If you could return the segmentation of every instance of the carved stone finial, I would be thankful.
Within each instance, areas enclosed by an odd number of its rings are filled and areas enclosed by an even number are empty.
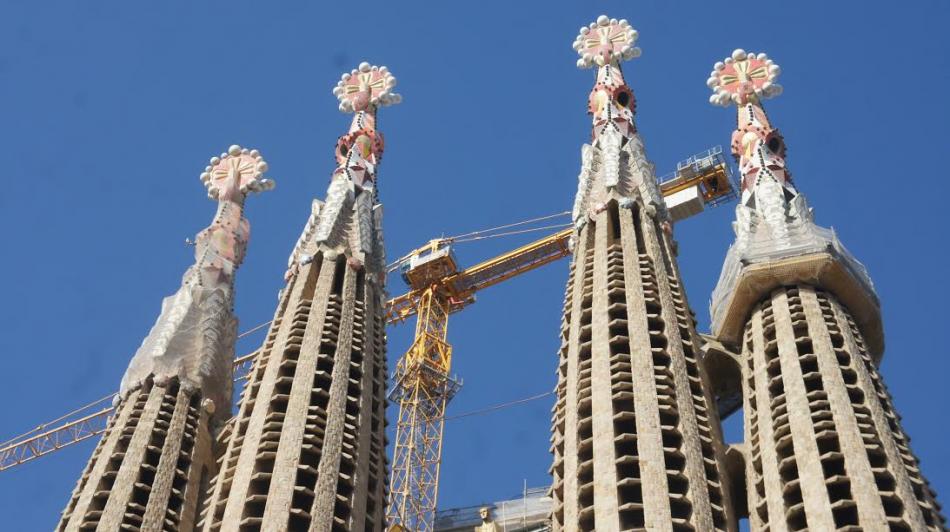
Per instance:
[[[593,117],[592,139],[596,140],[607,131],[616,131],[621,137],[628,138],[636,131],[633,119],[636,105],[633,92],[626,83],[619,62],[623,60],[638,57],[642,52],[634,45],[639,33],[625,20],[610,19],[603,15],[588,26],[582,27],[573,45],[581,57],[576,64],[580,68],[598,67],[596,81],[588,100],[588,111]]]
[[[402,99],[401,95],[391,92],[397,82],[386,66],[375,66],[363,61],[356,69],[344,74],[333,91],[340,102],[339,109],[343,112],[358,112],[366,110],[372,106],[376,107],[392,105],[400,103]]]
[[[238,145],[231,145],[226,153],[211,158],[210,165],[206,167],[200,178],[208,190],[209,198],[222,200],[233,199],[238,199],[239,195],[243,196],[251,192],[260,192],[273,189],[275,185],[273,180],[262,177],[263,173],[267,171],[268,166],[258,150],[243,148]]]
[[[633,45],[638,37],[638,31],[633,29],[626,20],[609,19],[606,15],[601,15],[596,21],[580,29],[579,34],[572,45],[581,57],[577,62],[577,67],[583,69],[617,63],[621,60],[628,60],[641,56],[641,50]]]
[[[150,379],[158,386],[165,386],[177,378],[184,390],[202,389],[203,408],[220,423],[229,415],[232,392],[232,363],[237,322],[233,314],[233,286],[235,274],[244,257],[250,235],[250,224],[243,216],[243,202],[248,193],[269,190],[274,187],[274,182],[261,176],[268,168],[259,151],[232,145],[227,152],[213,158],[200,177],[207,188],[209,197],[218,200],[217,211],[210,225],[197,234],[195,241],[195,263],[185,272],[179,291],[163,300],[161,313],[131,361],[123,378],[120,393],[122,397]]]
[[[782,93],[782,86],[774,82],[780,72],[780,67],[776,64],[763,53],[748,53],[741,49],[736,49],[731,56],[715,64],[706,84],[715,92],[709,99],[710,103],[724,107],[734,103],[738,105],[743,105],[749,101],[772,98]]]

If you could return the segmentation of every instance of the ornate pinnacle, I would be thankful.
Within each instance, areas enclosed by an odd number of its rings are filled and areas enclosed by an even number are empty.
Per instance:
[[[309,263],[321,247],[328,252],[346,252],[351,265],[361,263],[369,258],[373,261],[372,268],[385,271],[381,224],[382,211],[376,189],[378,168],[384,151],[384,137],[376,128],[376,114],[379,107],[401,103],[401,96],[393,92],[397,80],[387,68],[362,62],[357,68],[343,74],[333,89],[333,94],[339,99],[339,111],[353,114],[349,130],[337,139],[335,152],[336,168],[333,172],[324,202],[315,202],[309,220],[291,255],[286,278],[294,275],[300,265]]]
[[[238,145],[231,145],[227,152],[212,158],[200,178],[207,188],[209,197],[219,201],[218,210],[211,225],[197,235],[195,252],[203,285],[212,285],[219,269],[231,279],[235,270],[243,260],[250,234],[250,226],[242,214],[244,200],[247,194],[263,192],[274,188],[274,181],[261,176],[269,168],[258,150],[243,148]]]
[[[223,422],[230,411],[233,351],[236,334],[236,320],[232,312],[234,276],[244,257],[250,235],[250,224],[243,216],[243,203],[247,194],[269,190],[274,187],[274,181],[261,177],[268,167],[258,151],[232,145],[227,152],[212,158],[200,178],[207,188],[209,197],[218,201],[217,211],[210,225],[197,234],[195,241],[195,263],[187,271],[177,292],[163,301],[161,314],[133,358],[123,378],[121,389],[122,397],[152,376],[157,384],[172,378],[179,378],[184,386],[201,388],[209,413],[218,412],[216,419]]]
[[[765,181],[772,182],[789,189],[791,195],[795,195],[789,172],[785,168],[785,145],[781,135],[770,123],[760,101],[780,95],[783,88],[775,82],[781,68],[763,53],[748,53],[741,49],[737,49],[723,61],[716,63],[706,84],[715,92],[709,99],[710,103],[721,106],[737,105],[737,128],[732,135],[731,150],[739,162],[742,179],[742,203],[746,202],[755,189]]]
[[[625,82],[620,66],[620,61],[639,57],[642,51],[634,45],[639,33],[625,20],[611,19],[602,14],[596,21],[582,28],[572,45],[581,57],[576,64],[580,68],[589,68],[597,64],[598,68],[596,82],[588,98],[588,112],[593,118],[592,139],[596,140],[606,131],[615,131],[625,138],[629,138],[636,131],[633,119],[635,108],[635,101],[632,90]]]
[[[243,148],[238,145],[231,145],[227,152],[217,157],[212,157],[209,164],[200,176],[208,191],[208,195],[210,199],[239,201],[250,192],[257,193],[273,189],[275,185],[274,181],[263,177],[262,174],[267,171],[268,167],[258,150]]]
[[[720,277],[711,299],[712,330],[717,337],[728,343],[741,342],[741,335],[748,312],[748,303],[768,294],[771,286],[796,284],[802,282],[851,298],[850,308],[862,314],[859,320],[877,355],[882,348],[879,304],[871,281],[862,265],[843,248],[833,232],[816,225],[804,195],[797,190],[786,162],[787,148],[780,131],[771,125],[761,101],[782,94],[782,87],[775,82],[781,70],[765,53],[749,53],[737,48],[730,56],[715,64],[706,85],[715,93],[708,98],[712,104],[726,107],[735,103],[737,116],[736,127],[731,136],[731,150],[738,163],[741,176],[741,193],[733,227],[737,238],[726,257]],[[794,258],[795,268],[775,265]]]
[[[385,66],[375,66],[363,61],[356,69],[344,74],[333,90],[340,102],[339,108],[342,112],[355,113],[348,133],[340,137],[337,143],[336,158],[338,165],[335,175],[342,173],[347,175],[357,186],[364,187],[375,183],[376,167],[380,162],[384,148],[383,135],[376,131],[376,111],[378,107],[399,104],[403,98],[392,91],[396,84],[396,79]]]
[[[710,103],[724,107],[734,103],[738,105],[743,105],[748,102],[775,97],[782,93],[782,86],[774,82],[780,72],[780,67],[776,64],[763,53],[747,53],[741,49],[736,49],[731,56],[715,64],[707,83],[714,93],[709,99]]]
[[[357,68],[348,73],[343,74],[333,92],[340,101],[339,109],[343,112],[358,112],[367,110],[371,107],[387,106],[400,103],[402,96],[391,91],[396,86],[396,79],[388,70],[386,66],[378,67],[363,61]]]
[[[572,45],[581,57],[577,62],[578,68],[586,69],[596,65],[601,67],[612,63],[618,64],[620,60],[629,60],[640,56],[641,50],[633,45],[638,37],[638,31],[633,29],[626,20],[609,19],[606,15],[601,15],[596,21],[580,29],[579,34]]]

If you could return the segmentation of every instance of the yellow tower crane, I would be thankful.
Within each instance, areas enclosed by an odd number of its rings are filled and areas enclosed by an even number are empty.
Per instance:
[[[571,230],[567,229],[460,272],[450,248],[440,239],[412,253],[405,278],[413,289],[409,292],[392,300],[388,317],[392,321],[401,321],[413,315],[417,316],[414,342],[397,364],[389,397],[398,405],[396,436],[391,473],[389,516],[390,523],[414,531],[431,530],[436,506],[445,408],[460,386],[460,382],[450,376],[452,349],[447,340],[448,315],[475,301],[474,294],[478,291],[566,256],[570,253],[568,246]]]
[[[399,323],[416,314],[417,319],[413,343],[397,364],[391,383],[389,398],[399,406],[391,471],[388,519],[391,529],[424,532],[433,530],[436,509],[446,405],[460,388],[460,381],[451,376],[452,348],[447,340],[448,316],[474,302],[476,292],[569,255],[568,242],[573,230],[569,228],[463,270],[459,269],[450,245],[459,237],[433,240],[399,260],[396,264],[410,288],[410,292],[389,301],[387,320],[391,323]],[[735,197],[730,169],[723,158],[721,148],[715,147],[679,163],[675,172],[658,180],[660,188],[674,221],[680,220]]]

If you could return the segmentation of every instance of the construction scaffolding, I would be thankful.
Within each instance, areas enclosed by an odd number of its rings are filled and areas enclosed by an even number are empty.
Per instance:
[[[536,532],[547,531],[551,529],[550,517],[553,501],[549,494],[549,487],[525,488],[521,494],[512,498],[483,504],[439,511],[435,517],[435,532],[469,532],[482,523],[480,512],[483,508],[488,508],[491,519],[501,532]]]
[[[721,145],[709,149],[694,155],[678,163],[676,170],[657,179],[663,193],[665,202],[675,222],[699,213],[707,206],[716,206],[736,199],[738,186],[734,173],[724,157]]]

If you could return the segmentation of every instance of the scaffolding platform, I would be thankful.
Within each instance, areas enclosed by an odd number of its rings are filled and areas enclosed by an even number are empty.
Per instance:
[[[481,524],[479,512],[481,508],[488,507],[491,511],[491,515],[499,530],[503,532],[539,532],[551,530],[550,516],[553,506],[553,499],[548,495],[549,487],[527,488],[523,493],[510,499],[485,504],[437,511],[435,521],[435,532],[471,532]]]
[[[724,157],[721,145],[709,149],[694,155],[678,163],[675,171],[658,178],[657,182],[663,195],[668,210],[674,221],[679,221],[699,213],[707,206],[715,206],[737,198],[738,185],[733,170]]]

